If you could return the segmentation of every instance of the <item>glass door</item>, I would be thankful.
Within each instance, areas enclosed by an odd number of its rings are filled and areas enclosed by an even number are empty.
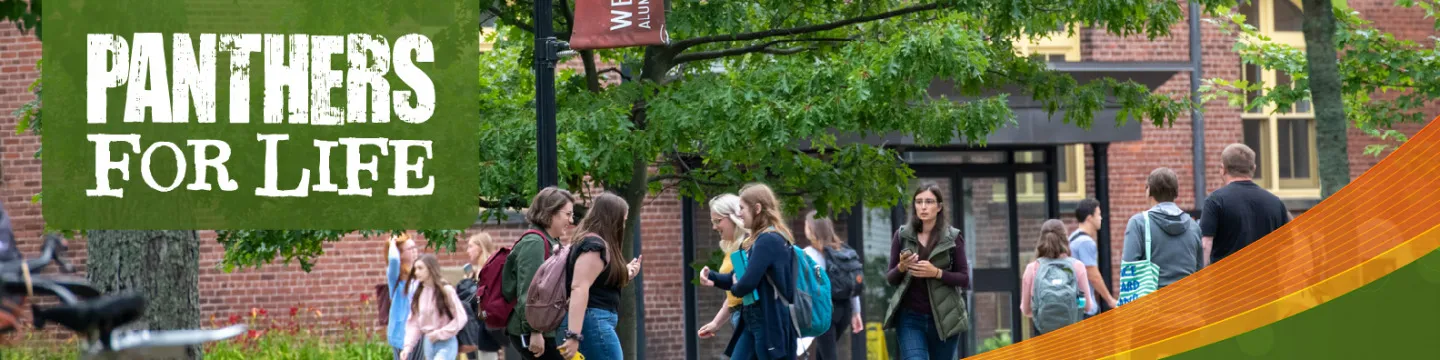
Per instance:
[[[970,263],[972,291],[968,295],[967,303],[970,309],[971,330],[966,334],[962,352],[967,355],[987,350],[986,339],[1013,338],[1019,334],[1019,276],[1016,242],[1014,176],[965,175],[959,177],[959,210],[955,214],[957,227],[961,229],[964,236],[966,254]]]

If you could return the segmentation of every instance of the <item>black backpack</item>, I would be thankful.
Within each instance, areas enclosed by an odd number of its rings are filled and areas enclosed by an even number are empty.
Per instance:
[[[847,246],[842,245],[842,249],[824,249],[824,255],[827,263],[826,272],[831,282],[832,299],[839,300],[847,300],[853,297],[861,295],[863,288],[863,264],[857,252]]]

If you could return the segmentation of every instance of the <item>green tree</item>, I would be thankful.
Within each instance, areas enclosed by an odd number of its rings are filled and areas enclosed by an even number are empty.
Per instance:
[[[1211,78],[1202,89],[1206,99],[1226,98],[1232,106],[1244,106],[1248,110],[1274,104],[1276,111],[1289,111],[1297,102],[1313,100],[1316,107],[1322,197],[1328,197],[1349,182],[1349,172],[1345,124],[1390,142],[1366,147],[1365,154],[1379,155],[1408,139],[1405,134],[1392,129],[1398,123],[1421,123],[1428,119],[1422,108],[1440,95],[1440,55],[1434,42],[1423,44],[1408,40],[1397,40],[1393,35],[1378,30],[1358,12],[1341,3],[1329,5],[1333,26],[1320,13],[1328,7],[1318,2],[1306,1],[1305,29],[1308,49],[1318,49],[1308,52],[1276,42],[1245,22],[1245,16],[1224,11],[1220,19],[1209,19],[1228,34],[1239,35],[1234,48],[1244,62],[1290,74],[1293,81],[1286,84],[1266,84],[1254,81]],[[1435,18],[1436,4],[1434,0],[1396,0],[1397,7],[1423,9],[1428,17]],[[1317,69],[1325,73],[1331,58],[1339,81],[1320,81],[1312,76]],[[1324,47],[1321,33],[1329,33],[1333,45]],[[1259,92],[1257,96],[1246,102],[1246,92]],[[1440,19],[1434,26],[1440,30]],[[1343,111],[1337,116],[1335,107]]]
[[[1178,2],[1076,0],[1059,2],[1045,0],[837,1],[804,0],[798,1],[667,1],[666,26],[674,40],[665,46],[578,52],[583,69],[558,75],[558,140],[561,183],[572,190],[596,186],[621,194],[631,203],[628,230],[633,237],[647,196],[668,187],[691,199],[736,190],[746,182],[765,181],[778,190],[790,210],[809,204],[824,214],[862,202],[876,206],[895,205],[912,173],[891,149],[861,144],[841,144],[836,136],[899,133],[915,136],[922,144],[943,144],[957,137],[982,147],[989,133],[1015,121],[1006,101],[1010,95],[1035,97],[1051,111],[1065,109],[1064,121],[1088,128],[1095,112],[1110,102],[1122,106],[1121,122],[1131,114],[1164,126],[1189,109],[1184,101],[1153,93],[1141,85],[1109,79],[1082,84],[1065,74],[1049,70],[1040,59],[1017,56],[1011,42],[1023,35],[1039,36],[1068,24],[1081,24],[1120,35],[1164,36],[1183,16]],[[532,0],[495,1],[485,10],[501,24],[495,50],[482,56],[482,158],[487,160],[480,185],[485,219],[503,215],[503,210],[522,207],[535,191],[533,81],[527,70],[532,61]],[[622,300],[620,331],[627,359],[634,357],[633,300]],[[575,20],[571,1],[555,2],[557,38],[568,40]],[[927,88],[938,79],[952,80],[968,99],[939,99],[928,96]],[[624,83],[601,86],[620,72],[603,64],[624,64],[634,75]]]

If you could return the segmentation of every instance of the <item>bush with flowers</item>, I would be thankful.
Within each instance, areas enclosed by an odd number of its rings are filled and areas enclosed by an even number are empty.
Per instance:
[[[347,315],[336,322],[326,322],[323,310],[297,306],[288,309],[288,313],[273,315],[266,309],[252,308],[248,314],[237,314],[222,318],[211,315],[207,328],[220,328],[243,322],[249,329],[246,334],[224,341],[206,344],[204,348],[204,357],[209,360],[274,359],[390,359],[393,355],[382,331],[364,321],[356,321]],[[78,350],[73,337],[62,342],[36,340],[41,336],[29,331],[17,349],[6,349],[0,360],[72,360],[77,358]],[[368,295],[360,295],[360,301],[345,309],[347,314],[365,314],[373,312]]]

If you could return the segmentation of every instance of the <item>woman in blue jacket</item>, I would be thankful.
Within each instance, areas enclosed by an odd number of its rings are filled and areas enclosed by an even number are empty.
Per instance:
[[[712,273],[708,267],[701,270],[701,283],[726,290],[742,299],[741,320],[725,352],[730,359],[753,360],[796,359],[798,331],[794,328],[788,308],[777,298],[794,299],[795,292],[794,273],[795,255],[791,233],[784,223],[776,196],[768,186],[761,184],[751,184],[741,190],[741,217],[751,233],[740,246],[740,262],[735,264],[735,274]]]

